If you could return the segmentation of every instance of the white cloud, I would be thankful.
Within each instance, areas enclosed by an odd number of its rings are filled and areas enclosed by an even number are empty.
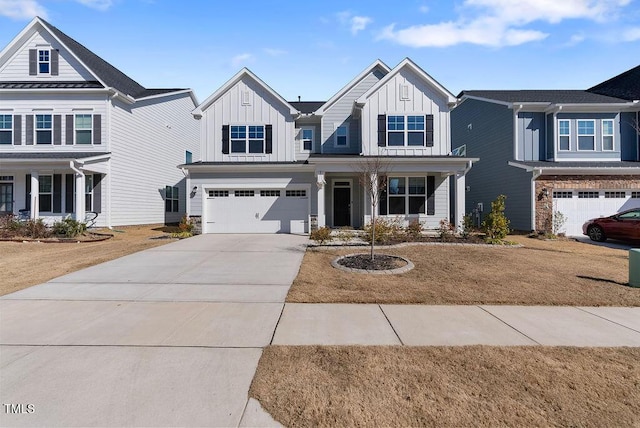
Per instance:
[[[112,0],[75,0],[79,3],[88,7],[101,11],[105,11],[107,10],[113,5],[114,1]]]
[[[640,40],[640,27],[634,27],[636,28],[631,28],[624,31],[622,35],[622,41],[629,42],[631,42]]]
[[[246,63],[251,62],[254,58],[252,54],[248,53],[243,53],[235,56],[231,59],[231,65],[234,67],[238,67],[243,64]]]
[[[418,25],[396,30],[394,24],[385,27],[377,38],[390,40],[402,45],[417,47],[443,47],[466,43],[492,47],[513,46],[545,39],[549,34],[534,29],[522,28],[529,24],[539,21],[555,24],[567,19],[584,19],[600,22],[615,18],[621,8],[629,4],[631,0],[469,0],[465,0],[459,10],[458,20],[431,24]]]
[[[273,57],[276,57],[288,54],[288,51],[280,49],[269,48],[265,48],[263,49],[266,54]]]
[[[344,25],[349,27],[352,34],[354,35],[363,30],[371,23],[374,22],[372,18],[365,16],[360,16],[354,15],[349,11],[344,11],[336,14],[337,17],[340,23]]]
[[[43,18],[47,18],[47,12],[45,8],[35,0],[0,0],[0,16],[4,16],[16,20],[30,19],[36,16],[39,16]]]

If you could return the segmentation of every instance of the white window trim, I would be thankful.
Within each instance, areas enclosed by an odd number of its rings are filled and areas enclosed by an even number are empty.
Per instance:
[[[576,148],[578,152],[595,152],[597,147],[596,146],[596,127],[594,119],[576,119]],[[580,134],[579,122],[593,122],[593,128],[594,134]],[[580,136],[585,137],[593,137],[593,149],[580,149]]]
[[[37,47],[36,50],[37,62],[36,60],[37,71],[37,75],[39,76],[43,76],[50,77],[51,75],[51,51],[52,51],[51,47]],[[40,52],[42,51],[47,51],[48,53],[48,61],[40,61]],[[45,73],[40,71],[40,64],[43,63],[47,63],[49,66],[49,71]]]
[[[387,216],[427,216],[427,176],[421,175],[388,175],[387,178],[386,190],[387,196]],[[424,213],[410,214],[409,211],[410,204],[409,203],[409,197],[417,197],[419,196],[424,196],[425,211]],[[390,206],[389,197],[400,197],[402,196],[405,200],[405,214],[394,214],[390,213]],[[409,194],[409,178],[424,178],[425,184],[425,194]],[[401,195],[397,194],[392,195],[389,190],[389,184],[392,178],[405,178],[405,193]]]
[[[15,123],[15,119],[14,115],[10,114],[6,114],[2,112],[0,112],[0,116],[9,116],[11,119],[11,128],[0,128],[0,132],[6,132],[10,134],[10,143],[8,144],[0,144],[0,147],[4,147],[9,146],[14,144],[14,135]]]
[[[558,152],[570,152],[571,150],[571,120],[569,119],[558,119],[557,137],[558,145]],[[561,149],[560,144],[560,138],[564,136],[568,136],[569,140],[569,148],[567,149]],[[560,123],[563,122],[567,122],[569,125],[569,133],[567,134],[560,134]]]
[[[85,146],[92,146],[94,139],[93,119],[93,114],[87,113],[75,113],[73,116],[73,121],[74,125],[73,130],[74,133],[73,138],[74,145]],[[81,144],[77,143],[77,130],[87,130],[87,128],[83,128],[79,129],[77,127],[77,122],[76,120],[78,115],[90,116],[91,127],[89,129],[91,132],[90,144]]]
[[[266,125],[263,123],[230,123],[229,126],[229,156],[238,155],[263,156],[266,156]],[[262,152],[257,153],[253,153],[249,152],[249,140],[259,140],[257,139],[251,139],[249,136],[249,126],[261,126],[263,129],[262,148]],[[245,152],[234,152],[232,149],[233,145],[232,142],[235,138],[232,138],[232,127],[243,127],[246,129],[245,146]]]
[[[53,114],[46,114],[34,114],[34,138],[33,142],[35,146],[40,145],[46,146],[53,145]],[[38,128],[38,123],[37,116],[50,116],[51,128]],[[51,134],[51,139],[49,143],[38,143],[38,131],[49,131]]]
[[[305,126],[300,128],[300,152],[305,153],[310,153],[312,152],[314,147],[315,133],[315,127],[309,126]],[[305,149],[304,146],[304,142],[309,140],[304,138],[304,131],[311,131],[312,135],[311,136],[311,149]],[[342,147],[344,146],[339,146]]]
[[[387,120],[385,126],[387,127],[386,131],[387,135],[387,148],[399,149],[403,148],[408,149],[422,148],[426,148],[426,121],[425,114],[419,113],[388,113],[387,116]],[[391,116],[400,116],[404,117],[404,128],[403,145],[389,145],[389,133],[399,133],[402,131],[390,130],[388,128],[388,118]],[[422,131],[423,136],[422,141],[422,145],[409,145],[408,142],[409,136],[409,132],[421,132],[416,130],[408,130],[408,117],[422,117],[424,127]]]
[[[85,211],[88,212],[93,211],[94,203],[94,176],[91,174],[85,174]],[[86,205],[87,201],[90,201],[88,209]],[[90,198],[89,200],[87,197],[88,195]],[[87,193],[87,188],[89,190]]]
[[[615,123],[614,119],[602,119],[601,122],[601,145],[602,151],[609,152],[615,151]],[[605,134],[604,131],[604,123],[606,122],[611,122],[612,126],[611,128],[613,133],[609,134]],[[606,149],[605,146],[604,142],[604,138],[609,136],[612,137],[612,144],[611,149]]]
[[[345,123],[336,123],[334,126],[334,147],[337,148],[349,148],[350,146],[350,133],[349,124]],[[346,130],[346,144],[344,145],[339,145],[338,142],[338,134],[337,132],[340,127],[344,127]]]
[[[405,83],[401,83],[400,85],[399,83],[399,99],[402,101],[408,101],[410,100],[409,91],[409,85]]]

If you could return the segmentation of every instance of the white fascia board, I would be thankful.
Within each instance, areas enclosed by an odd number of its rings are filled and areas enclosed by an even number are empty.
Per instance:
[[[453,94],[421,68],[409,58],[405,58],[375,85],[372,87],[360,97],[356,101],[357,104],[361,105],[365,104],[367,99],[376,92],[405,67],[409,68],[416,74],[444,97],[448,104],[454,104],[458,101]]]
[[[540,175],[621,175],[636,175],[640,174],[640,167],[569,167],[555,166],[551,167],[541,166],[530,166],[510,161],[507,165],[523,169],[528,172],[538,171]]]
[[[303,172],[312,172],[315,168],[309,164],[288,164],[248,163],[238,164],[230,161],[229,163],[212,165],[202,164],[179,165],[178,168],[186,170],[190,174],[195,173],[218,172]]]
[[[379,59],[377,59],[360,73],[353,79],[343,87],[319,108],[316,112],[317,115],[323,115],[328,108],[329,108],[337,101],[341,98],[350,90],[355,86],[363,79],[373,70],[377,67],[381,68],[388,74],[391,70],[386,64]]]
[[[237,73],[210,96],[193,110],[192,113],[195,116],[202,116],[202,113],[213,103],[224,94],[233,86],[241,80],[244,76],[248,76],[265,89],[269,93],[282,103],[289,110],[291,115],[294,116],[301,113],[296,109],[279,94],[246,67],[245,67]]]
[[[28,25],[24,27],[22,31],[9,42],[0,53],[0,70],[7,64],[13,55],[15,55],[17,51],[16,47],[25,43],[30,36],[30,33],[35,33],[35,25],[39,23],[39,20],[36,16]]]
[[[618,112],[627,108],[635,106],[630,102],[628,103],[572,103],[574,104],[566,103],[557,103],[549,104],[546,112],[556,111],[565,113],[566,112],[582,112],[586,113],[591,112],[597,113],[606,112]]]
[[[136,98],[136,101],[143,101],[156,99],[182,94],[188,94],[194,103],[194,107],[198,105],[198,101],[192,89],[182,89],[184,90],[179,90],[150,96],[138,98]]]

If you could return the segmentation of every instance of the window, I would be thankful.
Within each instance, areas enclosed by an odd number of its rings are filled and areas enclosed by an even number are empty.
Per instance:
[[[578,198],[598,198],[599,196],[599,192],[595,191],[581,191],[579,192],[578,193]]]
[[[346,125],[338,125],[335,131],[335,146],[340,147],[347,147],[348,145],[348,126]]]
[[[254,190],[237,190],[234,192],[234,196],[237,197],[253,197],[256,195],[255,194]]]
[[[285,194],[287,198],[288,197],[306,197],[306,190],[286,190]]]
[[[279,197],[280,195],[280,191],[278,190],[260,190],[260,196],[263,197]]]
[[[38,180],[39,182],[39,212],[52,212],[53,187],[52,183],[53,179],[51,175],[41,175]]]
[[[93,180],[93,176],[91,175],[86,175],[85,178],[85,210],[88,211],[92,211],[93,209],[93,187],[94,189]]]
[[[592,120],[577,120],[578,136],[578,150],[589,151],[593,151],[595,148],[595,122]]]
[[[231,153],[265,153],[265,139],[264,126],[260,125],[254,125],[246,126],[243,125],[239,126],[230,126],[231,140]]]
[[[74,123],[75,129],[75,144],[92,144],[92,114],[76,114]]]
[[[388,146],[425,146],[425,116],[387,116]]]
[[[12,144],[12,130],[13,126],[12,119],[12,115],[0,115],[0,144]]]
[[[179,212],[179,191],[178,187],[172,186],[166,186],[165,191],[165,212]]]
[[[610,119],[602,120],[602,151],[610,151],[614,150],[614,121]]]
[[[52,115],[36,115],[36,144],[52,144]]]
[[[556,199],[564,199],[569,198],[569,199],[573,197],[573,192],[571,191],[554,191],[553,194],[553,198]]]
[[[49,74],[50,72],[50,52],[47,48],[47,50],[38,50],[38,73],[41,74]]]
[[[387,196],[388,200],[387,205],[389,214],[425,214],[426,186],[426,177],[389,177],[388,182]]]
[[[640,193],[639,191],[635,191],[631,193],[631,198],[640,198]]]
[[[303,128],[301,131],[301,143],[302,145],[301,150],[306,151],[311,151],[313,148],[313,134],[314,132],[312,128]]]
[[[622,191],[608,191],[606,192],[605,193],[605,198],[611,198],[609,199],[618,198],[626,198],[626,192]]]
[[[570,120],[559,120],[558,135],[558,140],[559,150],[566,150],[564,151],[570,150]]]
[[[192,152],[188,151],[185,151],[185,163],[187,164],[192,163]]]
[[[208,193],[209,197],[229,197],[229,191],[227,190],[210,190]]]

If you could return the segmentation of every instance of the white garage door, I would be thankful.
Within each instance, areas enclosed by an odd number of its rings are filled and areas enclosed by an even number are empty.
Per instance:
[[[304,189],[261,189],[232,189],[208,190],[207,194],[204,233],[308,233],[309,206],[308,191]]]
[[[567,236],[577,236],[582,235],[582,227],[583,223],[592,218],[603,217],[609,216],[624,210],[640,206],[640,192],[633,190],[616,190],[606,191],[594,189],[588,189],[584,190],[553,191],[554,211],[562,213],[567,220],[564,227],[560,232],[565,232]]]

